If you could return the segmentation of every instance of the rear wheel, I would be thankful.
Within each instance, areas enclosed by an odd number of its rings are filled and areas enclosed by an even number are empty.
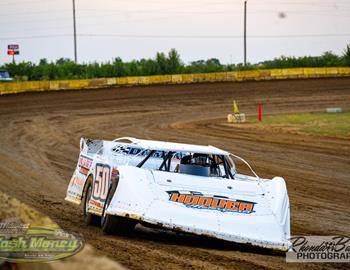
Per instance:
[[[83,211],[84,221],[86,225],[99,225],[100,223],[100,217],[96,215],[92,214],[88,212],[88,203],[92,195],[92,177],[89,177],[85,186],[83,194]]]
[[[111,202],[118,184],[117,180],[116,182],[111,183],[108,193],[104,206],[101,219],[101,225],[103,232],[107,233],[108,234],[113,234],[124,235],[128,234],[134,230],[136,223],[135,221],[124,217],[114,216],[116,215],[110,215],[106,213],[106,209],[107,209]]]

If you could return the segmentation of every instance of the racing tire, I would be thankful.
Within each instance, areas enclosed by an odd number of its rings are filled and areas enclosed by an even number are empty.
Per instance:
[[[85,186],[83,194],[83,206],[82,204],[83,211],[84,223],[87,225],[95,225],[95,226],[100,224],[100,217],[91,213],[87,212],[88,206],[88,202],[90,199],[92,195],[92,187],[93,189],[92,183],[92,179],[93,178],[89,177]]]
[[[136,225],[135,221],[125,217],[123,217],[112,215],[106,214],[105,212],[111,202],[118,184],[118,181],[111,183],[104,206],[101,219],[101,227],[103,232],[107,234],[116,235],[126,235],[131,233],[134,229]]]

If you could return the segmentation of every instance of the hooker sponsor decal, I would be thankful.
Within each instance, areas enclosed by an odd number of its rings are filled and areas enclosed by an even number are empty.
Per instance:
[[[216,210],[223,212],[236,212],[245,214],[249,214],[255,212],[254,209],[255,202],[246,201],[240,200],[233,200],[223,196],[204,196],[201,192],[196,192],[182,193],[178,191],[166,191],[169,195],[169,201],[183,204],[188,207],[195,208],[203,209]]]
[[[82,155],[79,158],[78,167],[79,165],[79,172],[85,175],[87,175],[91,167],[92,163],[92,159],[89,158]]]

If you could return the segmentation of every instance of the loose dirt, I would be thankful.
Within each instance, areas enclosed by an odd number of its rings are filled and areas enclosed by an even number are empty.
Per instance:
[[[131,269],[277,269],[286,268],[297,269],[346,268],[344,264],[286,264],[283,255],[212,240],[154,230],[140,229],[128,237],[108,236],[103,234],[99,228],[83,226],[80,206],[74,206],[64,201],[66,188],[77,161],[80,137],[111,139],[126,136],[200,144],[211,144],[225,149],[243,157],[251,163],[261,177],[283,176],[286,180],[290,197],[293,234],[333,235],[338,234],[350,235],[350,187],[350,141],[346,139],[305,135],[275,130],[234,127],[225,124],[226,115],[232,111],[232,100],[236,99],[240,106],[240,111],[254,117],[258,103],[263,103],[263,112],[271,114],[278,113],[323,111],[328,107],[341,107],[345,110],[350,110],[350,78],[331,79],[202,84],[120,88],[80,91],[20,94],[0,97],[0,190],[18,199],[42,212],[64,229],[82,233],[89,244]]]

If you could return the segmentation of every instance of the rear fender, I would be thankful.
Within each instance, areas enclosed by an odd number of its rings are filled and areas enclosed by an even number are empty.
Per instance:
[[[80,152],[76,167],[70,181],[68,186],[65,200],[72,202],[76,204],[80,204],[82,199],[84,189],[86,185],[88,179],[93,173],[93,168],[94,156],[98,150],[103,147],[103,141],[95,141],[87,139],[81,138],[80,143]]]

